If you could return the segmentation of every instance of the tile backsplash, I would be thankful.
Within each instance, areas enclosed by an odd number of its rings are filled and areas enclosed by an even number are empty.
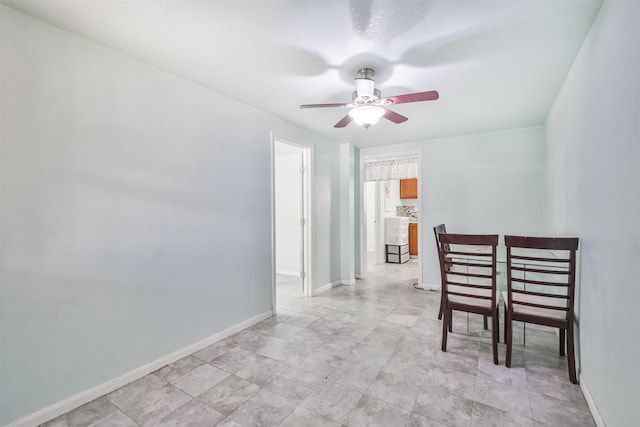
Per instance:
[[[417,208],[414,206],[396,206],[396,216],[401,217],[407,217],[417,219]]]

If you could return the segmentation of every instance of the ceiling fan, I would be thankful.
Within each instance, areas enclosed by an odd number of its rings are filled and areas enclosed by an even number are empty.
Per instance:
[[[357,73],[358,77],[355,78],[355,83],[356,89],[352,95],[352,103],[346,103],[304,104],[299,107],[303,109],[310,108],[341,107],[351,109],[347,115],[334,125],[335,128],[343,128],[353,121],[367,129],[383,117],[395,123],[407,122],[408,118],[386,107],[395,104],[436,100],[440,97],[437,91],[431,91],[414,93],[401,95],[385,98],[381,98],[381,90],[374,88],[374,77],[375,71],[370,68],[362,68]]]

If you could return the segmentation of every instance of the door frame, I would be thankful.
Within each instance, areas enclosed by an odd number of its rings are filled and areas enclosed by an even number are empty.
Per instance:
[[[384,263],[384,247],[379,251],[379,245],[384,246],[384,227],[382,219],[382,200],[381,193],[383,189],[380,181],[371,181],[371,201],[368,189],[368,182],[363,180],[362,183],[363,198],[362,221],[366,222],[362,228],[362,233],[367,233],[367,236],[360,240],[362,241],[355,244],[361,244],[363,249],[367,248],[367,253],[361,253],[361,258],[360,262],[363,267],[364,272],[362,272],[356,277],[361,279],[366,277],[368,266],[365,265],[368,263],[368,247],[371,243],[368,237],[370,233],[369,228],[369,220],[372,220],[372,226],[371,233],[373,237],[374,248],[373,253],[376,264]],[[370,206],[373,210],[368,209]]]
[[[313,222],[313,211],[311,202],[314,198],[314,145],[275,132],[271,132],[270,139],[270,169],[271,191],[271,264],[272,310],[275,315],[277,311],[276,296],[276,235],[275,212],[276,207],[275,190],[275,142],[280,142],[298,147],[302,150],[304,167],[302,193],[303,216],[306,216],[302,234],[303,243],[301,249],[302,253],[301,260],[301,269],[304,273],[303,284],[303,296],[312,296],[313,284],[313,267],[312,263],[313,257],[313,237],[314,233]]]

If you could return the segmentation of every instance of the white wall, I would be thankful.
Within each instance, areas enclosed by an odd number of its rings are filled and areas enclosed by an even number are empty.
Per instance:
[[[325,284],[339,279],[339,192],[338,149],[311,133],[139,61],[0,5],[1,174],[0,335],[2,339],[0,370],[0,425],[15,420],[271,309],[270,131],[315,144],[315,193],[321,206],[314,206],[316,225],[314,283]]]
[[[555,103],[546,123],[549,157],[549,177],[552,213],[558,233],[580,236],[580,269],[578,318],[580,350],[580,381],[593,397],[599,413],[607,426],[627,426],[640,424],[640,343],[638,302],[640,298],[640,138],[640,3],[636,1],[605,1]]]
[[[275,145],[275,187],[276,207],[275,211],[276,241],[276,272],[281,274],[300,275],[301,236],[300,220],[302,216],[301,205],[301,184],[300,175],[302,149],[293,146],[276,140]]]

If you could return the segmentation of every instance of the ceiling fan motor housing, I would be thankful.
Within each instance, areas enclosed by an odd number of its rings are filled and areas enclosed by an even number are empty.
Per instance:
[[[375,100],[380,99],[380,91],[374,88],[375,81],[371,78],[376,74],[374,70],[370,68],[363,68],[357,71],[358,77],[355,78],[356,92],[355,90],[356,96],[353,100],[360,99],[358,100],[364,101],[363,104],[366,104],[368,100]]]
[[[354,104],[360,104],[365,105],[371,103],[373,103],[381,98],[381,90],[373,88],[373,83],[371,86],[372,90],[368,92],[359,90],[358,84],[358,80],[369,80],[367,79],[356,79],[356,85],[357,89],[352,93],[352,100]],[[370,80],[372,83],[374,81]]]

